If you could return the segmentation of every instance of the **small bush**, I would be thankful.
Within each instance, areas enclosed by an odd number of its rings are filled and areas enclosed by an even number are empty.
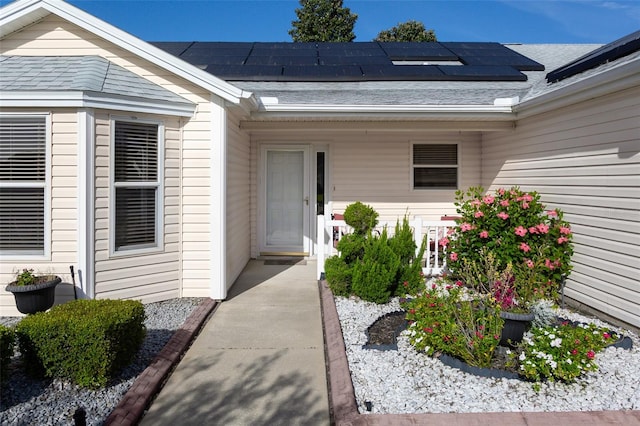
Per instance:
[[[0,325],[0,382],[4,382],[8,377],[8,367],[12,356],[14,351],[15,334],[12,328]]]
[[[378,222],[378,213],[370,206],[358,201],[347,206],[344,212],[344,219],[347,225],[353,228],[355,234],[366,235],[374,229]]]
[[[326,259],[325,264],[325,274],[328,285],[335,296],[349,296],[351,292],[352,268],[346,264],[344,260],[338,256],[333,256]]]
[[[128,300],[79,300],[53,307],[50,311],[35,314],[24,318],[16,328],[19,346],[26,366],[29,372],[56,378],[66,379],[85,387],[99,387],[105,385],[114,373],[130,363],[140,347],[145,335],[144,321],[145,317],[144,308],[141,302]]]
[[[409,225],[408,217],[404,217],[402,224],[397,222],[394,235],[389,241],[389,245],[400,260],[393,293],[398,296],[403,296],[407,294],[415,294],[424,289],[424,275],[422,272],[422,260],[426,246],[426,235],[423,239],[420,249],[416,254],[416,246],[413,231]]]
[[[384,303],[388,302],[390,297],[393,293],[397,275],[400,264],[400,259],[391,248],[388,241],[387,233],[385,228],[380,237],[370,237],[367,241],[362,262],[356,263],[353,268],[352,287],[353,293],[362,299],[376,303]]]
[[[366,241],[365,235],[357,234],[347,234],[342,237],[338,243],[337,248],[340,253],[340,257],[348,264],[351,264],[363,259]]]

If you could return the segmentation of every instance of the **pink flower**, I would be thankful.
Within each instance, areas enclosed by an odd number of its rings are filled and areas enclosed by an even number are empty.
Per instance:
[[[500,200],[500,205],[504,207],[510,206],[508,205],[510,204],[509,200],[502,200],[501,202]]]
[[[595,352],[593,350],[589,350],[586,355],[587,355],[587,358],[592,359],[594,359],[595,355]]]
[[[449,239],[447,237],[443,237],[443,238],[439,240],[439,245],[442,247],[446,247],[449,242]]]
[[[570,235],[571,233],[571,229],[569,227],[565,227],[561,226],[560,229],[560,233],[564,235]]]
[[[527,229],[521,226],[517,226],[519,227],[515,228],[515,234],[519,236],[525,236],[527,233]]]
[[[556,267],[555,266],[549,259],[545,259],[545,266],[551,270],[552,270]]]
[[[547,234],[549,230],[549,226],[543,223],[541,223],[536,226],[536,227],[539,232],[543,234]]]
[[[563,243],[568,241],[569,240],[565,237],[561,237],[557,239],[557,243],[559,244],[563,244]]]
[[[483,199],[483,202],[486,204],[493,204],[493,203],[495,199],[494,197],[490,195],[486,195]]]
[[[546,213],[549,217],[557,217],[557,212],[554,210],[547,210]]]
[[[489,234],[488,231],[484,230],[479,233],[480,238],[488,238]]]
[[[498,217],[504,220],[508,219],[509,217],[509,215],[505,212],[501,212],[497,214]]]
[[[478,199],[472,200],[470,204],[475,207],[479,207],[482,203],[482,201]]]
[[[479,218],[484,216],[484,213],[481,211],[476,211],[474,215],[475,218]]]
[[[462,281],[458,280],[455,282],[456,286],[460,287],[464,286],[463,285]]]
[[[534,263],[531,259],[527,259],[526,258],[525,263],[528,268],[534,268],[535,264]]]
[[[530,194],[526,193],[520,198],[526,202],[530,202],[534,199],[533,198]]]
[[[501,196],[503,196],[506,192],[507,191],[503,188],[499,188],[497,191],[497,193]]]
[[[525,253],[530,251],[530,248],[526,243],[522,242],[519,247],[519,248],[525,252]]]
[[[425,327],[423,330],[428,333],[432,333],[433,331],[433,329],[429,327]]]
[[[529,228],[528,229],[529,233],[534,234],[538,234],[538,229],[535,227],[531,227]]]
[[[453,252],[449,255],[451,261],[456,261],[458,260],[458,256],[457,253]]]
[[[468,231],[472,229],[472,225],[468,223],[463,223],[462,225],[461,223],[460,229],[463,233],[464,232]]]
[[[525,201],[526,202],[522,202],[522,205],[521,205],[523,209],[528,209],[529,207],[529,203]]]
[[[605,332],[604,334],[603,332],[603,337],[605,340],[610,338],[611,336],[610,334]]]
[[[573,349],[571,352],[572,355],[577,355],[578,352],[577,349]]]

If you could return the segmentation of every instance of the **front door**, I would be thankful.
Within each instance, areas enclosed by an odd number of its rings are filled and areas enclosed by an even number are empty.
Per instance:
[[[263,231],[261,249],[261,253],[265,255],[309,255],[309,181],[308,174],[309,148],[305,146],[294,146],[292,147],[266,147],[262,150],[264,181],[264,213],[262,219]]]

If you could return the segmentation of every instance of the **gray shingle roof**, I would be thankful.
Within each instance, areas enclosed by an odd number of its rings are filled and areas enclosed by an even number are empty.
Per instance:
[[[133,97],[150,101],[159,101],[183,104],[192,104],[190,101],[115,64],[102,57],[90,56],[0,56],[0,91],[11,92],[46,91],[75,91],[99,93],[117,96]]]

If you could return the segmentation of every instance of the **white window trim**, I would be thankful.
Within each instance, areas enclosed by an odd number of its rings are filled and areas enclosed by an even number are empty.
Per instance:
[[[415,192],[432,191],[455,191],[460,189],[462,154],[462,142],[456,141],[411,141],[409,149],[409,170],[410,190]],[[413,154],[414,150],[413,149],[414,145],[457,145],[457,164],[455,165],[456,171],[456,188],[416,188],[414,182],[414,168],[450,168],[454,167],[453,165],[429,164],[423,164],[416,166],[414,163]]]
[[[110,257],[124,257],[128,256],[164,252],[164,150],[165,148],[164,137],[165,130],[163,121],[146,119],[139,119],[128,117],[110,116],[110,123],[109,199],[109,239]],[[124,249],[116,250],[115,246],[116,226],[115,207],[116,209],[116,189],[118,186],[115,181],[115,126],[116,122],[124,122],[158,125],[158,137],[157,182],[139,182],[134,185],[138,187],[155,187],[157,192],[156,195],[156,212],[155,235],[156,245],[150,247],[146,246],[138,248],[134,247]]]
[[[44,183],[39,181],[31,183],[21,182],[0,184],[1,187],[28,188],[44,187],[44,228],[43,249],[42,253],[18,252],[6,252],[0,251],[0,255],[3,260],[26,260],[51,261],[51,151],[52,139],[51,128],[51,113],[2,113],[2,116],[7,116],[19,118],[24,117],[45,117],[45,179]]]

